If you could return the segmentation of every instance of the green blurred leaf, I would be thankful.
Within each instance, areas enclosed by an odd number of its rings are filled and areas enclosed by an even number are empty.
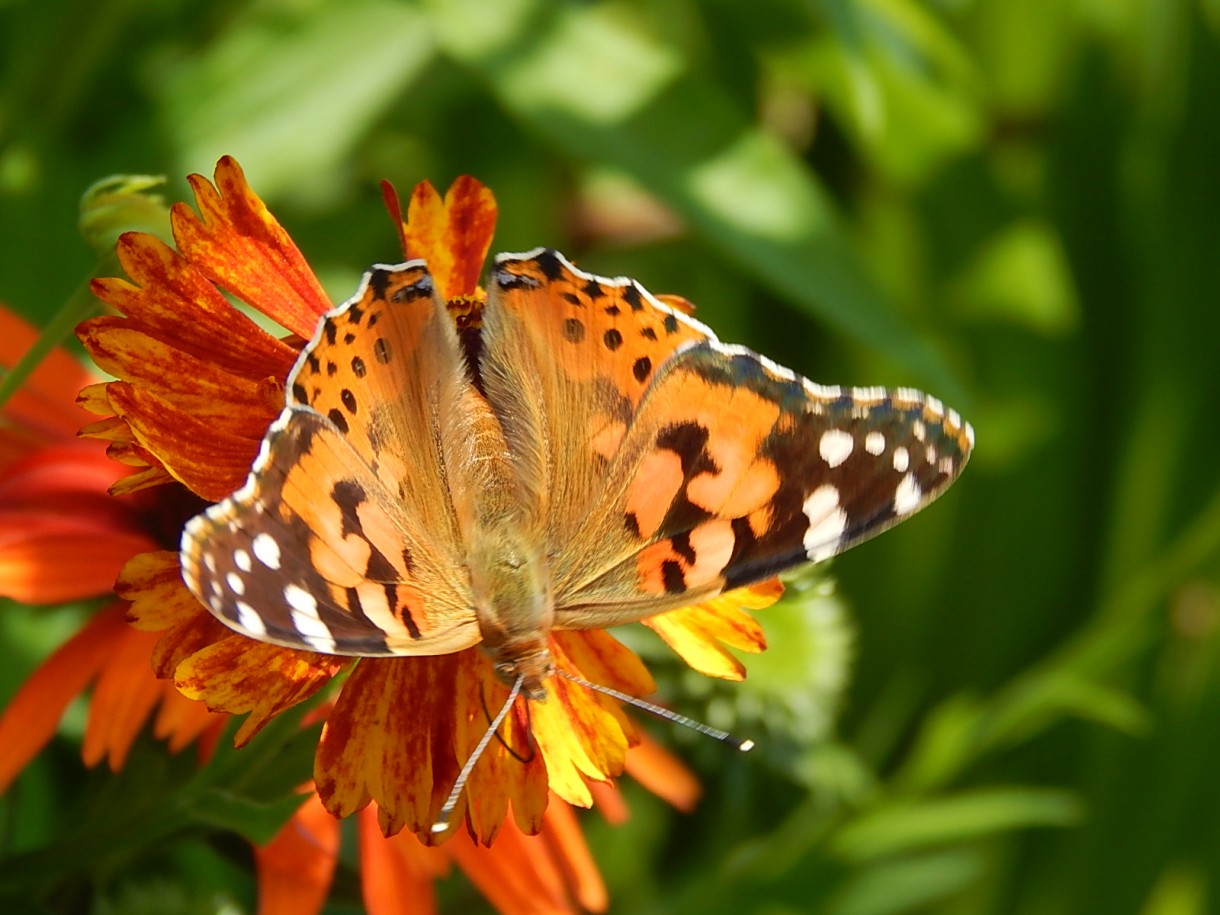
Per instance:
[[[339,4],[313,1],[301,3],[264,2],[248,6],[200,53],[183,55],[177,48],[162,59],[159,90],[164,94],[168,125],[187,167],[209,174],[218,158],[225,153],[239,158],[261,196],[317,197],[333,190],[333,175],[383,110],[426,68],[434,53],[426,20],[414,6],[387,0],[356,0]]]
[[[983,864],[979,854],[969,851],[949,851],[884,862],[867,867],[855,873],[824,910],[827,915],[888,915],[892,913],[909,912],[943,899],[958,891],[979,877]]]
[[[1070,826],[1080,821],[1083,811],[1081,803],[1072,792],[1024,787],[995,787],[969,791],[947,796],[880,804],[838,830],[829,843],[833,852],[849,861],[857,862],[920,850],[928,847],[973,841],[989,836],[1037,826]]]

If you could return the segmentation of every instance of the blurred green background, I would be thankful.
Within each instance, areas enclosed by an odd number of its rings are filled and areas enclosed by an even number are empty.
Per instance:
[[[353,291],[364,266],[399,254],[376,182],[446,184],[466,172],[491,185],[501,206],[497,251],[553,244],[594,272],[632,275],[653,291],[685,294],[723,339],[745,343],[823,383],[919,385],[959,408],[976,426],[979,449],[961,482],[929,512],[834,562],[829,580],[807,581],[783,605],[761,613],[773,645],[740,686],[709,683],[679,666],[647,636],[630,636],[656,667],[664,701],[761,743],[749,758],[649,724],[697,768],[707,793],[697,813],[683,817],[629,784],[633,821],[617,829],[584,817],[616,911],[728,913],[1083,913],[1181,915],[1220,910],[1220,702],[1217,574],[1220,570],[1220,309],[1220,3],[1215,0],[622,0],[618,2],[322,0],[184,2],[3,0],[0,12],[0,301],[45,324],[97,265],[76,229],[81,192],[116,171],[168,175],[167,199],[186,197],[185,176],[233,153],[339,301]],[[194,912],[252,910],[253,884],[229,834],[187,823],[177,841],[99,864],[79,849],[77,910]],[[4,852],[60,848],[114,789],[78,763],[79,721],[69,718],[58,741],[20,782],[20,805],[3,800]],[[62,613],[7,608],[0,654],[5,695],[71,625]],[[441,887],[446,911],[478,911],[479,897],[457,876]],[[359,912],[352,884],[340,882],[330,913]],[[172,802],[176,768],[142,796]],[[151,767],[161,749],[149,738],[132,763]]]

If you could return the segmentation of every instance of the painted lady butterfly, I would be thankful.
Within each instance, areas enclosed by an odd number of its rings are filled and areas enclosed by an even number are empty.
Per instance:
[[[187,524],[182,540],[182,571],[189,588],[225,624],[255,639],[324,653],[361,656],[432,656],[482,644],[503,680],[539,700],[554,669],[547,647],[550,629],[606,628],[686,606],[806,563],[824,560],[912,515],[940,494],[965,467],[973,442],[972,429],[952,410],[914,390],[822,388],[742,347],[724,345],[703,325],[652,296],[631,279],[606,279],[579,271],[554,250],[497,256],[479,331],[457,331],[423,261],[371,268],[354,298],[326,315],[289,376],[286,408],[270,429],[246,485]]]

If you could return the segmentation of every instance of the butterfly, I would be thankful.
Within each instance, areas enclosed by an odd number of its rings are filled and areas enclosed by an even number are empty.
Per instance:
[[[458,330],[423,260],[371,267],[353,298],[325,315],[288,377],[285,409],[271,426],[244,487],[189,521],[181,539],[181,569],[188,588],[226,625],[257,640],[321,653],[369,657],[437,655],[482,645],[502,680],[541,700],[555,668],[547,643],[552,629],[603,629],[691,605],[807,563],[825,560],[907,518],[937,497],[962,472],[973,445],[973,431],[954,410],[912,389],[821,387],[743,347],[721,344],[709,328],[625,278],[610,279],[582,272],[553,249],[496,256],[479,328]]]

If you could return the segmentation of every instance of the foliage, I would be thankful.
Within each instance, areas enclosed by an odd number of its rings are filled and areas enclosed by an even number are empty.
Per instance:
[[[1220,183],[1220,7],[1210,0],[981,0],[923,5],[913,0],[683,0],[550,3],[545,0],[226,0],[209,4],[8,0],[0,9],[0,299],[46,324],[97,267],[76,229],[79,195],[109,173],[166,173],[168,200],[186,196],[183,174],[210,171],[219,153],[233,153],[341,301],[367,264],[393,257],[396,240],[376,185],[476,174],[500,199],[499,251],[553,244],[598,273],[630,273],[655,291],[685,294],[713,328],[825,383],[916,385],[940,394],[975,423],[980,447],[962,482],[931,511],[834,563],[837,589],[816,585],[763,616],[778,650],[750,660],[751,679],[739,688],[660,676],[672,704],[760,738],[761,753],[728,761],[719,746],[686,746],[707,788],[700,810],[687,818],[632,790],[634,820],[620,829],[585,820],[618,910],[647,912],[1004,913],[1196,913],[1216,903],[1220,746],[1207,723],[1220,704],[1217,580],[1220,536],[1216,433]],[[0,891],[17,897],[53,864],[73,882],[47,905],[121,912],[124,900],[173,899],[160,910],[227,911],[252,899],[247,859],[231,856],[230,828],[265,839],[266,810],[308,776],[308,754],[290,754],[256,777],[232,767],[275,755],[258,742],[197,775],[147,742],[123,779],[149,778],[141,802],[165,805],[160,829],[126,801],[146,840],[134,843],[116,809],[125,783],[81,770],[70,719],[59,740],[5,798]],[[30,611],[5,607],[0,668],[25,670],[63,634],[52,613],[41,638]]]

